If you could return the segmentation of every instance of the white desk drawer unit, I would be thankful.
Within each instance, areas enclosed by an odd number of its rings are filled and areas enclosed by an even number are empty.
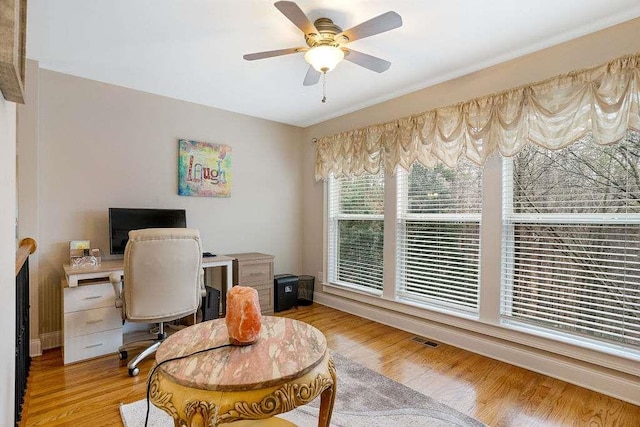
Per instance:
[[[112,286],[109,282],[81,284],[75,287],[68,287],[67,282],[63,279],[64,345],[64,364],[117,352],[119,347],[122,343],[122,322],[120,309],[115,307],[115,297]]]
[[[64,364],[117,352],[123,340],[123,331],[120,308],[115,308],[115,297],[112,286],[109,281],[110,274],[115,273],[123,274],[123,259],[115,260],[103,260],[101,264],[97,266],[72,267],[68,264],[63,265],[65,276],[62,283],[63,289],[64,343]],[[223,281],[222,285],[223,297],[232,286],[232,258],[222,255],[203,258],[202,266],[207,270],[211,268],[223,267]]]
[[[71,338],[65,338],[64,345],[64,363],[67,364],[84,360],[110,354],[114,354],[118,351],[118,347],[122,345],[122,329],[99,332],[87,335],[83,335]]]
[[[65,313],[65,324],[64,330],[65,338],[69,338],[96,333],[109,330],[120,329],[122,325],[122,319],[119,311],[110,307],[101,308]]]
[[[102,283],[88,284],[72,288],[64,287],[64,313],[87,310],[103,307],[113,307],[115,310],[115,296],[112,285],[107,281]]]

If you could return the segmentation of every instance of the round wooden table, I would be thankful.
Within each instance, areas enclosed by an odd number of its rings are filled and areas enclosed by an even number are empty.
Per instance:
[[[321,398],[318,426],[329,426],[336,393],[336,373],[334,364],[327,350],[326,338],[319,330],[303,322],[286,318],[263,316],[261,331],[257,342],[247,346],[229,346],[205,352],[183,359],[165,363],[156,370],[150,382],[150,397],[153,404],[167,413],[173,418],[175,426],[207,426],[246,420],[267,419],[308,403],[320,394]],[[228,344],[229,340],[224,319],[217,319],[190,326],[168,337],[157,350],[156,360],[158,364],[166,360],[190,354],[205,349]]]

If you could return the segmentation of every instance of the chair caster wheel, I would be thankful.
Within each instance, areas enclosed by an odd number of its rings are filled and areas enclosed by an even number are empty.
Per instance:
[[[125,350],[119,352],[119,356],[120,360],[126,360],[128,357],[128,352]]]
[[[134,377],[138,375],[139,373],[139,368],[137,367],[133,368],[131,368],[128,370],[129,376]]]

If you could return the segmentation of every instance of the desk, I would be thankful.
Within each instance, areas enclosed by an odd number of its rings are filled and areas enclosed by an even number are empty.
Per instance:
[[[123,274],[123,259],[116,260],[107,260],[96,266],[89,266],[71,267],[68,263],[63,266],[68,287],[73,288],[79,285],[88,284],[91,280],[102,279],[108,280],[111,273],[116,272]],[[232,271],[234,258],[223,255],[219,255],[215,257],[205,257],[202,261],[202,266],[205,270],[214,267],[225,267],[226,280],[223,280],[223,286],[222,293],[225,294],[233,285]]]
[[[115,273],[123,275],[123,260],[105,260],[99,266],[90,266],[72,267],[68,265],[63,265],[65,277],[62,281],[63,291],[63,329],[64,341],[63,356],[65,365],[70,363],[117,352],[122,343],[122,323],[121,310],[115,307],[115,294],[109,280],[110,274]],[[233,286],[232,267],[234,258],[228,256],[221,255],[214,257],[207,257],[202,260],[206,281],[209,268],[224,267],[223,273],[222,288],[223,302],[227,291]]]
[[[303,322],[286,318],[263,316],[261,331],[257,342],[251,345],[225,347],[205,352],[180,360],[168,362],[157,369],[150,380],[150,398],[154,405],[166,412],[173,418],[175,426],[211,426],[243,420],[258,420],[270,418],[308,403],[317,397],[321,398],[318,426],[329,426],[336,394],[336,374],[334,362],[327,350],[326,338],[319,330]],[[173,358],[191,354],[197,351],[230,343],[224,318],[196,324],[177,332],[162,342],[156,353],[156,363]]]

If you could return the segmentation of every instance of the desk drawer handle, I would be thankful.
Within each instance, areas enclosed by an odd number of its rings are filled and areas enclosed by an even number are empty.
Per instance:
[[[88,324],[94,324],[99,323],[103,321],[103,319],[99,319],[95,320],[91,320],[86,322]]]
[[[87,300],[96,299],[102,298],[102,295],[98,295],[96,296],[92,296],[86,297],[83,299]]]
[[[257,272],[253,272],[255,273],[251,273],[250,276],[259,276],[264,274],[265,273]]]
[[[103,345],[103,343],[98,343],[96,344],[85,346],[86,349],[98,347]]]

